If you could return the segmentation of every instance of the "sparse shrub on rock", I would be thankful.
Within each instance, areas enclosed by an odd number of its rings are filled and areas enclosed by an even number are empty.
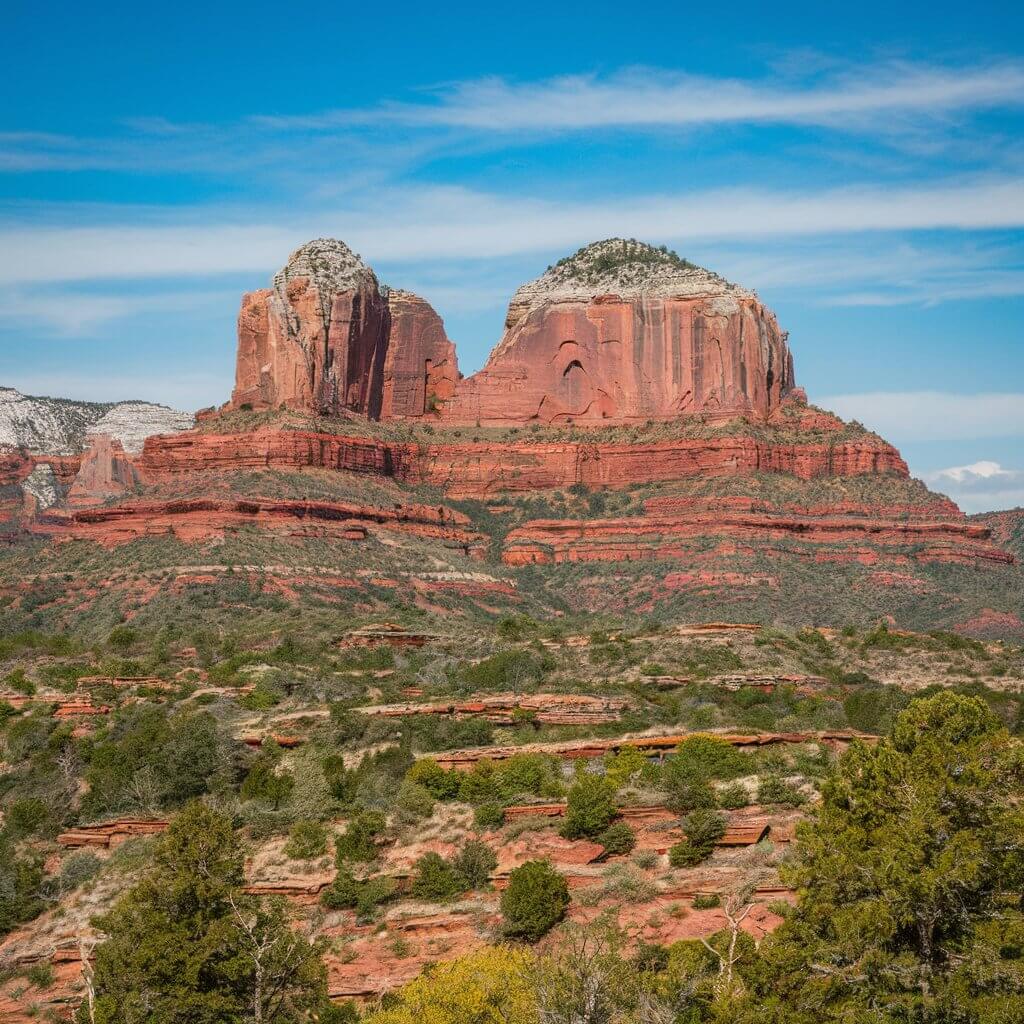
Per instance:
[[[726,832],[726,821],[722,815],[707,809],[697,809],[688,814],[682,822],[686,838],[669,849],[669,859],[673,867],[691,867],[700,863],[711,855],[717,842]]]
[[[525,863],[511,872],[508,886],[501,898],[501,909],[504,920],[504,930],[506,935],[528,941],[537,941],[565,916],[569,902],[568,886],[564,877],[552,867],[548,860],[534,860]]]
[[[570,790],[565,819],[560,831],[561,835],[569,839],[592,838],[601,834],[611,823],[616,813],[614,786],[602,776],[584,774],[579,777]]]

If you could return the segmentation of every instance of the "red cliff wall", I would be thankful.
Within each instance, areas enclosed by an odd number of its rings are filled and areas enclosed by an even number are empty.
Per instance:
[[[621,298],[613,295],[582,301],[548,301],[529,309],[519,320],[511,311],[507,331],[483,370],[460,383],[444,415],[452,421],[489,423],[554,422],[630,422],[674,418],[700,412],[751,414],[766,418],[792,386],[794,372],[786,341],[773,315],[754,297],[715,296],[683,299],[652,297]]]

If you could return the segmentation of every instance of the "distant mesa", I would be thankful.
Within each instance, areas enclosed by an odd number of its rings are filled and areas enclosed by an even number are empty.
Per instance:
[[[509,306],[504,333],[481,371],[465,379],[459,374],[455,349],[439,316],[424,299],[405,291],[382,288],[372,270],[341,241],[318,238],[295,251],[267,289],[244,295],[239,319],[236,382],[229,408],[290,408],[331,415],[353,412],[384,421],[428,417],[452,423],[510,424],[627,423],[674,419],[697,414],[767,418],[794,389],[794,370],[786,335],[757,296],[669,252],[634,240],[610,239],[588,245],[517,290]]]

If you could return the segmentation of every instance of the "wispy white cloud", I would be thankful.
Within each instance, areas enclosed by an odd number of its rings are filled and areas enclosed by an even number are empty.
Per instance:
[[[383,122],[422,127],[449,127],[485,132],[556,131],[622,127],[627,128],[689,127],[736,123],[780,123],[886,129],[878,117],[898,114],[941,115],[960,110],[1022,105],[1024,101],[1024,67],[1014,62],[970,67],[944,67],[891,62],[846,69],[842,72],[795,83],[791,81],[714,78],[656,69],[631,69],[608,75],[569,75],[536,82],[517,83],[494,77],[456,83],[438,90],[425,101],[386,104],[369,110],[340,110],[307,117],[270,117],[257,119],[267,127],[325,130],[344,125]]]
[[[282,255],[308,238],[328,234],[343,238],[372,261],[491,259],[525,253],[563,251],[597,238],[621,235],[676,242],[778,238],[847,233],[1006,228],[1024,226],[1024,177],[943,181],[898,187],[871,186],[795,191],[760,189],[723,189],[683,194],[615,197],[589,202],[564,202],[487,194],[460,188],[419,188],[376,190],[345,207],[291,215],[279,221],[237,211],[219,221],[206,210],[175,210],[173,218],[136,218],[127,210],[118,222],[84,227],[54,223],[10,225],[0,230],[0,277],[12,283],[166,276],[196,276],[268,270],[280,264]]]
[[[901,443],[923,441],[947,441],[1020,436],[1024,437],[1024,392],[968,394],[936,391],[904,391],[900,392],[875,392],[826,396],[815,399],[816,403],[835,412],[846,419],[857,419],[883,436]]]
[[[63,338],[91,336],[99,329],[116,321],[144,314],[180,314],[187,311],[209,310],[232,305],[237,302],[238,294],[225,291],[181,289],[137,294],[92,294],[79,291],[46,290],[42,291],[5,288],[0,293],[0,323],[12,328],[26,327],[35,332],[41,330]]]

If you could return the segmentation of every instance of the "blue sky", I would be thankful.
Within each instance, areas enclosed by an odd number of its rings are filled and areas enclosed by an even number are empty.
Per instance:
[[[1024,10],[1008,4],[643,4],[390,5],[281,4],[31,4],[8,0],[5,10],[4,110],[0,113],[0,382],[26,391],[98,399],[141,397],[190,408],[221,402],[232,385],[235,318],[241,291],[263,286],[291,249],[311,236],[334,235],[354,245],[385,282],[418,290],[442,312],[466,373],[478,368],[500,335],[506,301],[515,287],[582,243],[616,234],[663,244],[759,292],[789,331],[799,379],[813,400],[871,425],[900,446],[915,472],[971,510],[1024,504]]]

